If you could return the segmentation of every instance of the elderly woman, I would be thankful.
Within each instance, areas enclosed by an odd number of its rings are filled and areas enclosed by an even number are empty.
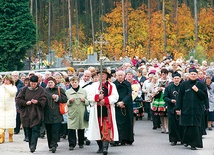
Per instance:
[[[47,87],[45,90],[45,94],[46,92],[47,99],[44,111],[44,121],[47,133],[47,137],[48,143],[49,148],[54,154],[58,145],[57,143],[59,139],[59,133],[62,120],[63,122],[63,117],[59,110],[59,103],[65,103],[67,102],[67,98],[63,89],[59,87],[57,87],[57,83],[54,77],[50,76],[52,77],[47,78]]]
[[[5,131],[3,130],[8,129],[9,137],[9,142],[13,142],[13,139],[14,129],[16,125],[16,113],[15,98],[17,90],[16,86],[14,85],[14,81],[12,77],[9,75],[5,75],[4,80],[3,78],[3,83],[0,87],[0,125],[0,144],[4,142]]]
[[[207,75],[205,79],[205,81],[207,88],[208,98],[209,106],[208,121],[208,130],[212,130],[212,124],[214,121],[214,83],[212,81],[212,77],[208,75]]]
[[[73,150],[76,145],[76,131],[77,129],[78,137],[78,142],[79,148],[83,148],[84,140],[84,129],[88,127],[88,123],[85,119],[84,121],[84,113],[86,109],[85,106],[89,105],[89,103],[86,98],[87,98],[87,94],[85,90],[79,86],[79,77],[77,76],[73,76],[72,78],[71,76],[70,82],[72,87],[68,90],[67,89],[66,93],[68,100],[67,104],[68,108],[68,118],[67,122],[68,126],[68,134],[69,150]]]

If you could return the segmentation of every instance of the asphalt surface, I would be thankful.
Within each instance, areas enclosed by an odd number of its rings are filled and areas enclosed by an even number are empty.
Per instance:
[[[134,128],[135,136],[135,140],[132,146],[125,146],[109,147],[109,155],[214,155],[214,127],[212,131],[207,131],[207,135],[203,137],[203,141],[204,147],[203,149],[191,150],[190,147],[185,148],[184,146],[179,144],[175,146],[171,146],[168,140],[168,134],[161,133],[161,129],[152,130],[152,121],[147,121],[144,117],[143,120],[137,120]],[[6,133],[5,143],[0,144],[0,155],[24,155],[33,154],[48,155],[53,153],[49,151],[47,144],[47,138],[39,139],[36,151],[34,153],[30,153],[28,146],[28,143],[23,141],[24,137],[22,129],[20,134],[14,135],[14,142],[8,142],[8,134]],[[59,146],[54,154],[66,155],[70,154],[75,155],[95,155],[98,148],[96,142],[94,141],[91,142],[91,145],[87,146],[86,145],[81,149],[77,146],[73,151],[69,151],[68,143],[67,139],[62,139],[58,144]]]

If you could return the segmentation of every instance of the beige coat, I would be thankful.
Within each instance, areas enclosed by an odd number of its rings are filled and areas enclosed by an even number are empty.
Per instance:
[[[68,99],[67,105],[68,107],[68,119],[67,121],[68,129],[84,129],[88,127],[88,122],[84,120],[84,118],[85,106],[89,105],[89,103],[87,99],[87,94],[85,90],[80,87],[78,91],[77,92],[75,91],[71,88],[70,89],[66,91],[66,95]],[[75,102],[69,103],[69,100],[72,98],[76,99],[73,101]],[[85,102],[81,102],[80,99],[81,98],[85,98]]]
[[[0,128],[8,129],[9,128],[15,128],[16,126],[16,109],[15,98],[17,90],[16,86],[11,85],[4,85],[4,84],[0,86]]]

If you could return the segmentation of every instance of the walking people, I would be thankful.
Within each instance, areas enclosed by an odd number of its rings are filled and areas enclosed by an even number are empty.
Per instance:
[[[5,75],[3,79],[3,83],[0,87],[0,126],[0,144],[4,142],[5,140],[5,129],[7,129],[9,134],[9,142],[13,142],[13,139],[14,129],[16,125],[16,109],[15,100],[17,89],[15,85],[15,83],[11,75]]]
[[[20,80],[19,76],[19,72],[17,71],[13,71],[12,74],[12,76],[15,82],[15,86],[17,87],[17,91],[16,96],[19,94],[20,90],[24,87],[24,83]],[[19,108],[17,106],[16,121],[16,126],[14,130],[14,134],[19,134],[20,130],[21,123],[20,114]]]
[[[154,75],[154,74],[152,71],[151,73],[149,73],[148,78],[144,83],[143,82],[142,91],[144,95],[144,110],[147,114],[147,120],[151,120],[152,111],[151,110],[152,94],[152,87],[153,87],[152,83],[152,79]],[[155,126],[154,129],[156,128]]]
[[[30,81],[29,86],[23,88],[19,94],[16,98],[16,103],[20,110],[20,113],[22,125],[24,128],[26,132],[29,139],[29,146],[30,150],[32,153],[35,152],[37,145],[38,138],[40,134],[40,126],[43,119],[44,105],[45,107],[46,98],[44,89],[40,86],[38,84],[38,77],[34,75],[30,77]]]
[[[116,86],[117,90],[119,94],[119,98],[117,102],[115,104],[116,118],[118,131],[119,137],[119,141],[113,143],[114,146],[121,145],[132,145],[133,141],[134,143],[133,124],[133,110],[132,95],[132,91],[131,84],[127,81],[125,79],[125,75],[124,71],[120,70],[116,72],[116,81],[114,81],[114,83]]]
[[[167,105],[166,107],[164,100],[163,101],[164,92],[166,87],[170,83],[170,79],[166,76],[168,75],[168,70],[164,68],[162,69],[161,70],[161,76],[159,80],[158,79],[159,85],[159,87],[158,85],[160,92],[160,103],[158,109],[159,114],[161,123],[162,125],[162,129],[161,133],[168,133],[168,125],[167,110]]]
[[[176,101],[178,94],[180,86],[181,76],[178,72],[174,72],[172,75],[173,79],[173,82],[168,85],[165,89],[164,93],[164,97],[163,98],[166,104],[167,108],[168,118],[169,136],[169,141],[170,141],[172,146],[176,145],[178,143],[176,142],[181,142],[183,131],[182,125],[181,127],[179,124],[179,116],[176,115],[175,110]]]
[[[203,148],[202,135],[201,129],[202,113],[204,113],[204,101],[208,98],[207,94],[207,90],[205,84],[197,80],[197,75],[198,71],[194,68],[190,68],[189,71],[189,80],[185,81],[181,84],[178,96],[176,107],[176,111],[177,115],[180,115],[180,120],[179,124],[184,127],[182,142],[186,148],[189,144],[191,146],[191,150],[196,150],[196,148]]]
[[[47,97],[47,99],[44,110],[44,122],[47,134],[47,138],[49,150],[53,152],[51,153],[55,153],[58,146],[57,141],[58,143],[59,138],[59,134],[61,125],[61,122],[63,122],[63,117],[59,109],[59,104],[60,102],[66,104],[67,100],[67,98],[63,89],[59,87],[57,87],[57,83],[54,77],[51,76],[47,78],[47,87],[45,90],[45,94]]]
[[[89,100],[91,105],[90,112],[89,124],[88,139],[91,140],[96,140],[99,148],[97,152],[98,153],[103,153],[103,155],[107,155],[108,154],[108,150],[109,142],[116,141],[118,141],[118,133],[115,115],[115,106],[114,104],[118,101],[119,97],[115,84],[112,83],[106,80],[110,77],[110,74],[108,73],[106,68],[105,67],[102,71],[102,75],[100,71],[99,73],[100,81],[96,82],[91,85],[91,89],[88,96],[88,100]]]
[[[85,128],[89,127],[88,126],[88,122],[85,120],[84,119],[84,113],[86,109],[87,111],[86,107],[89,103],[87,100],[87,91],[80,87],[79,82],[79,77],[77,76],[73,76],[72,78],[71,76],[70,82],[72,87],[68,90],[66,91],[66,95],[68,99],[67,103],[68,109],[68,118],[67,122],[68,126],[68,134],[69,150],[73,150],[75,148],[77,141],[76,130],[77,132],[78,138],[78,142],[79,148],[83,148],[84,146],[84,138]]]
[[[212,81],[212,76],[208,75],[207,75],[205,79],[206,87],[207,85],[208,100],[209,105],[208,120],[208,130],[212,130],[212,124],[214,121],[214,83]]]

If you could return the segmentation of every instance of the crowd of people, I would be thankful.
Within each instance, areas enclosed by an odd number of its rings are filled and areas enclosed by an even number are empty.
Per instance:
[[[209,66],[205,60],[201,65],[193,57],[189,60],[180,59],[174,60],[169,56],[162,61],[141,59],[134,57],[130,63],[124,63],[120,68],[103,68],[101,69],[93,67],[76,69],[72,67],[68,67],[67,72],[56,72],[52,73],[47,71],[44,75],[32,71],[27,75],[21,74],[17,71],[0,78],[1,82],[0,87],[0,144],[4,143],[6,130],[8,130],[9,136],[9,142],[13,142],[13,134],[20,134],[20,128],[24,128],[24,141],[28,142],[30,152],[35,152],[37,147],[38,137],[42,138],[47,137],[47,146],[52,153],[56,152],[60,138],[68,138],[68,149],[72,151],[78,145],[81,149],[85,145],[90,145],[90,141],[95,140],[98,146],[97,153],[101,153],[107,155],[109,146],[132,145],[134,142],[134,122],[147,116],[147,120],[153,123],[153,131],[161,127],[161,133],[168,134],[170,144],[173,146],[179,142],[186,147],[190,146],[191,150],[195,150],[198,148],[203,148],[202,135],[206,135],[206,129],[212,130],[214,118],[214,62],[211,62]],[[60,113],[59,104],[66,104],[67,113]],[[89,119],[86,118],[86,113],[89,113]]]

